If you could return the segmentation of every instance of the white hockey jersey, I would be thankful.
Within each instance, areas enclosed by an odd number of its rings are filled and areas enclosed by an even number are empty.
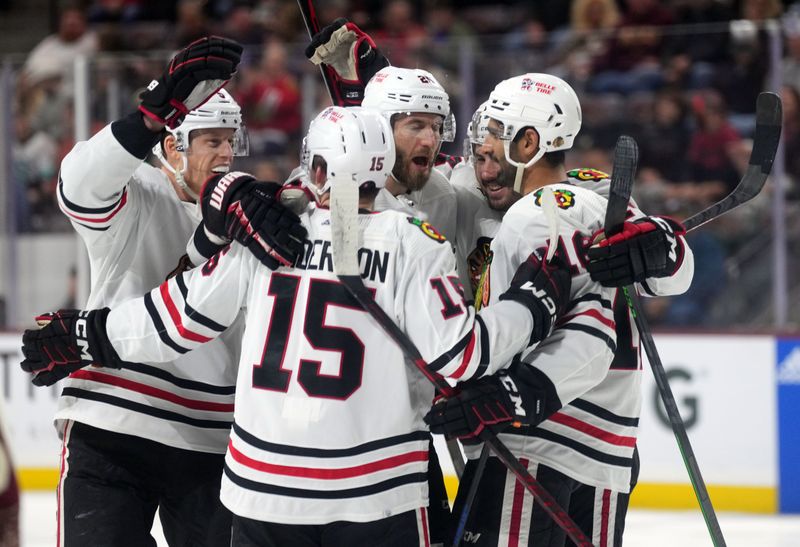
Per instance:
[[[560,245],[567,253],[573,266],[578,273],[573,279],[571,308],[550,337],[522,356],[522,361],[544,372],[554,384],[563,407],[535,429],[500,435],[515,455],[544,463],[584,483],[621,492],[629,492],[632,460],[641,405],[641,364],[636,333],[620,291],[604,288],[591,281],[585,269],[581,247],[588,244],[588,236],[603,227],[607,199],[573,184],[559,183],[544,188],[556,191],[559,205]],[[526,196],[509,209],[491,246],[491,265],[489,271],[490,302],[493,306],[499,295],[509,283],[518,265],[548,237],[548,227],[539,205],[540,190]],[[680,270],[671,278],[659,280],[660,290],[686,290],[693,271],[691,251],[686,246]],[[635,217],[645,216],[639,210],[631,209],[628,213]],[[478,457],[475,448],[468,447],[468,457]]]
[[[62,162],[58,190],[59,206],[86,244],[91,265],[91,290],[87,308],[110,307],[157,287],[178,267],[186,245],[201,217],[196,205],[180,201],[165,175],[134,155],[123,145],[127,135],[116,136],[109,124],[88,141],[78,143]],[[155,366],[146,362],[129,363],[119,370],[89,368],[78,371],[65,380],[56,415],[57,428],[61,433],[60,421],[70,419],[106,430],[150,439],[172,447],[211,453],[224,453],[232,421],[235,385],[235,361],[242,332],[232,328],[225,337],[186,357],[176,355],[173,361]]]
[[[330,211],[317,207],[300,216],[308,231],[305,254],[295,268],[270,271],[238,244],[227,248],[199,268],[179,275],[142,298],[131,300],[112,310],[107,319],[107,333],[121,358],[160,361],[212,339],[233,320],[241,306],[246,308],[246,325],[237,383],[234,424],[226,458],[221,499],[235,514],[257,520],[295,524],[322,524],[340,520],[368,522],[427,505],[428,430],[423,421],[435,391],[419,371],[405,362],[402,352],[339,283],[332,270]],[[458,291],[452,250],[432,226],[395,211],[359,215],[361,248],[358,255],[364,281],[378,303],[415,344],[432,369],[453,381],[490,373],[507,364],[528,342],[533,321],[527,307],[506,300],[477,315]]]
[[[385,188],[381,189],[376,198],[374,206],[375,211],[396,210],[429,222],[451,242],[456,241],[456,200],[454,191],[447,178],[442,172],[434,168],[422,189],[395,196]]]

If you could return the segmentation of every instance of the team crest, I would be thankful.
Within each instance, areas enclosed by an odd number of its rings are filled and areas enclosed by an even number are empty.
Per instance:
[[[490,297],[490,278],[491,264],[493,257],[493,252],[489,250],[483,265],[477,288],[475,291],[475,299],[474,306],[477,312],[488,305]]]
[[[490,255],[490,249],[492,238],[484,237],[479,237],[474,250],[468,255],[467,260],[472,294],[475,294],[478,289],[485,267]]]
[[[565,189],[557,189],[552,192],[556,199],[557,206],[562,209],[568,209],[574,206],[575,202],[575,195],[572,191]],[[535,201],[536,205],[541,207],[541,203],[542,189],[540,189],[535,192]]]
[[[567,177],[577,179],[583,181],[599,181],[610,178],[610,175],[599,170],[588,168],[580,168],[578,169],[571,170],[567,173]]]
[[[423,233],[430,238],[440,243],[446,242],[446,237],[442,234],[434,227],[429,223],[413,217],[408,217],[407,219],[409,223],[416,226],[420,228]]]

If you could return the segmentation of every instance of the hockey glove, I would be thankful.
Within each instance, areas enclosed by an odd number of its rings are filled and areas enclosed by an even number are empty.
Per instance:
[[[21,363],[22,370],[33,374],[32,383],[37,386],[49,386],[59,381],[75,371],[88,365],[116,368],[120,368],[121,361],[107,337],[105,325],[109,307],[98,310],[82,310],[64,309],[36,317],[37,323],[44,325],[41,329],[24,331],[22,351],[24,359]]]
[[[445,435],[447,439],[457,438],[467,443],[476,442],[487,435],[495,436],[510,426],[519,427],[539,423],[536,412],[542,405],[535,399],[529,402],[532,406],[531,410],[524,403],[516,382],[507,369],[494,375],[461,383],[457,394],[449,398],[437,400],[424,418],[432,433]]]
[[[337,87],[343,103],[338,106],[359,106],[363,100],[366,83],[380,70],[390,64],[375,44],[371,37],[366,34],[356,25],[343,18],[339,18],[315,35],[305,51],[306,56],[316,65],[323,64],[330,66],[335,73]]]
[[[208,231],[219,238],[234,240],[247,247],[261,263],[274,270],[282,265],[290,267],[303,252],[306,231],[297,215],[280,203],[277,197],[281,188],[279,183],[258,181],[250,175],[242,172],[232,172],[222,175],[214,175],[205,182],[201,194],[201,206],[204,224]]]
[[[685,233],[684,227],[679,223],[671,219],[662,217],[646,217],[633,221],[624,223],[622,232],[602,241],[587,251],[588,260],[587,269],[592,279],[607,287],[623,287],[638,282],[640,283],[651,277],[668,277],[675,273],[683,257],[684,251],[681,243],[677,238]]]
[[[153,120],[173,128],[180,124],[184,116],[190,111],[202,105],[231,79],[239,64],[242,52],[242,46],[235,42],[221,37],[212,36],[197,40],[176,54],[170,62],[166,70],[158,80],[153,80],[141,95],[140,111]]]
[[[538,251],[531,254],[525,262],[519,266],[511,282],[510,288],[500,295],[499,300],[513,300],[526,306],[532,314],[534,323],[530,341],[531,345],[544,339],[550,334],[556,321],[566,310],[570,300],[570,293],[572,277],[569,264],[560,257],[558,252],[550,262],[543,262],[538,256],[542,253]]]

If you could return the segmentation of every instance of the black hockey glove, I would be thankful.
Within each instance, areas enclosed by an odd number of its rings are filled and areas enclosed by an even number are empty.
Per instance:
[[[379,50],[370,36],[366,34],[356,25],[343,18],[339,18],[314,35],[304,54],[316,65],[323,64],[330,66],[335,73],[337,86],[341,99],[339,106],[359,106],[363,100],[365,85],[379,70],[389,65],[388,60]]]
[[[32,383],[37,386],[49,386],[59,381],[75,371],[88,365],[116,368],[120,368],[122,362],[107,337],[105,325],[109,307],[98,310],[83,310],[63,309],[56,312],[42,315],[36,318],[38,324],[43,325],[41,329],[24,331],[22,351],[24,359],[21,363],[22,370],[33,374]]]
[[[204,225],[210,233],[218,237],[234,240],[247,247],[261,263],[274,270],[282,265],[290,267],[303,252],[306,232],[297,214],[282,205],[277,198],[282,185],[274,182],[260,182],[247,173],[231,172],[223,175],[214,175],[206,181],[201,192],[201,206]]]
[[[684,256],[684,249],[677,237],[685,234],[685,228],[679,223],[666,217],[646,217],[633,221],[624,223],[622,232],[589,248],[587,269],[592,279],[607,287],[623,287],[638,282],[640,283],[651,277],[668,277],[675,273]]]
[[[530,344],[541,341],[551,333],[556,321],[566,310],[570,300],[570,293],[572,277],[569,264],[556,253],[550,262],[543,262],[539,257],[543,252],[539,250],[531,254],[526,261],[519,266],[511,282],[510,288],[500,295],[499,300],[513,300],[526,306],[532,314],[534,323]]]
[[[237,42],[216,36],[212,36],[199,39],[180,51],[173,57],[164,73],[158,80],[153,80],[141,95],[140,111],[149,117],[172,128],[177,127],[187,113],[203,104],[231,79],[239,64],[243,48]]]

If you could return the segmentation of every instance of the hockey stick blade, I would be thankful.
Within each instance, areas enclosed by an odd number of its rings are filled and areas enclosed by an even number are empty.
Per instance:
[[[697,228],[719,216],[728,212],[757,196],[761,191],[772,168],[781,134],[782,118],[782,105],[780,97],[776,93],[768,92],[761,92],[757,98],[756,111],[756,127],[753,143],[753,147],[746,172],[735,189],[726,197],[702,211],[685,220],[683,224],[687,231]]]
[[[611,182],[605,220],[604,232],[607,238],[621,231],[625,219],[632,190],[633,182],[638,164],[638,145],[632,137],[623,135],[618,138],[614,152]]]
[[[534,501],[539,504],[542,508],[578,547],[591,547],[592,543],[550,493],[543,488],[540,484],[501,441],[485,431],[480,437],[483,442],[488,445],[497,458],[508,468],[534,497]],[[408,337],[375,301],[363,283],[360,275],[337,275],[338,279],[347,289],[360,306],[368,312],[417,367],[440,391],[446,397],[454,396],[455,390],[442,377],[434,374],[428,369],[428,364]]]

